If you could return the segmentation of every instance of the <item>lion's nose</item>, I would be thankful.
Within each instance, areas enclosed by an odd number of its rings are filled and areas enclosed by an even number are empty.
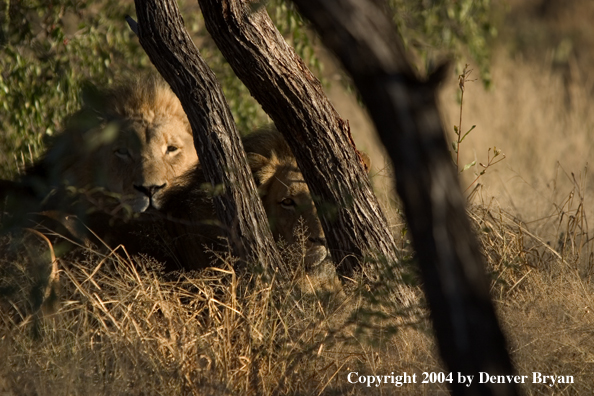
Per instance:
[[[167,183],[163,183],[165,184],[159,185],[140,186],[134,185],[135,189],[149,197],[151,197],[157,192],[165,187]]]

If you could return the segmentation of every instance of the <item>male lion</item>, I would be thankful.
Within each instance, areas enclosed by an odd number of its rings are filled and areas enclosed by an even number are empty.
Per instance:
[[[88,95],[81,110],[70,119],[65,130],[58,136],[44,156],[28,173],[28,178],[41,180],[52,187],[63,184],[81,189],[101,187],[119,197],[120,202],[128,205],[135,212],[143,212],[150,208],[159,209],[165,192],[174,184],[176,178],[197,164],[198,160],[189,123],[179,100],[166,83],[159,77],[152,75],[146,78],[126,81],[104,91],[96,91]]]
[[[274,130],[261,130],[248,135],[243,141],[249,164],[257,184],[275,241],[282,240],[288,244],[297,242],[298,232],[305,232],[307,237],[305,245],[306,250],[305,267],[309,269],[322,262],[328,255],[324,233],[309,189],[297,164],[292,152],[281,134]]]
[[[328,255],[323,231],[310,193],[291,151],[280,133],[273,130],[259,130],[243,139],[248,161],[261,194],[263,205],[269,219],[272,233],[276,241],[283,241],[289,245],[296,243],[300,233],[306,235],[305,244],[305,268],[311,269],[326,259]],[[172,256],[168,261],[172,259],[180,266],[189,269],[204,267],[209,264],[204,248],[221,249],[220,238],[223,234],[215,215],[210,195],[201,187],[205,182],[201,167],[197,167],[179,179],[179,183],[165,194],[160,214],[164,219],[165,232],[160,234],[160,238],[168,238],[167,246]]]

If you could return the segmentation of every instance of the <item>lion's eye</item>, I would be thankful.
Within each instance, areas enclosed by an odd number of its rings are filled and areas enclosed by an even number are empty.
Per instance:
[[[119,149],[115,150],[115,154],[120,157],[125,159],[129,157],[129,152],[127,148],[117,148]]]
[[[167,147],[167,153],[172,153],[178,151],[179,149],[178,147],[170,145],[170,146]]]
[[[285,208],[294,208],[296,205],[295,201],[293,199],[289,198],[285,198],[279,203]]]

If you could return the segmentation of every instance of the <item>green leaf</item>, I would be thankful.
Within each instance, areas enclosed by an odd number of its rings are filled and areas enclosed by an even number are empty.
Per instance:
[[[457,154],[458,150],[458,143],[456,141],[452,141],[452,147],[455,153],[456,152]]]
[[[476,160],[468,164],[466,164],[460,172],[461,173],[466,170],[475,165],[476,164]]]
[[[461,143],[467,135],[474,129],[475,129],[476,125],[474,125],[465,133],[460,141]]]

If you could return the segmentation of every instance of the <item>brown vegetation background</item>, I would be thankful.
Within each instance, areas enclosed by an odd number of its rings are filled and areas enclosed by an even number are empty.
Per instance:
[[[530,1],[517,0],[507,2],[498,38],[493,45],[491,69],[493,86],[485,89],[475,66],[472,76],[478,81],[466,84],[462,126],[463,131],[476,127],[461,145],[461,164],[487,162],[488,148],[498,147],[507,158],[490,169],[473,184],[481,168],[475,166],[463,172],[459,184],[470,193],[479,183],[478,191],[469,198],[471,216],[479,227],[497,225],[497,238],[481,234],[494,280],[493,289],[503,325],[508,335],[511,352],[519,373],[525,375],[537,371],[575,376],[580,385],[563,388],[527,387],[523,390],[535,394],[581,394],[594,389],[592,339],[587,335],[594,325],[592,276],[594,271],[589,220],[594,214],[592,207],[594,180],[590,169],[594,139],[594,115],[592,108],[594,89],[594,25],[594,3],[580,0],[560,1]],[[392,188],[385,154],[373,134],[368,118],[357,110],[356,99],[342,97],[339,84],[334,84],[328,93],[343,116],[348,118],[359,147],[371,153],[375,185],[379,194]],[[442,87],[440,97],[443,119],[450,141],[456,140],[452,127],[458,124],[460,111],[457,72],[453,71]],[[398,229],[398,216],[393,212],[392,224]],[[391,200],[392,194],[384,194],[384,200]]]

